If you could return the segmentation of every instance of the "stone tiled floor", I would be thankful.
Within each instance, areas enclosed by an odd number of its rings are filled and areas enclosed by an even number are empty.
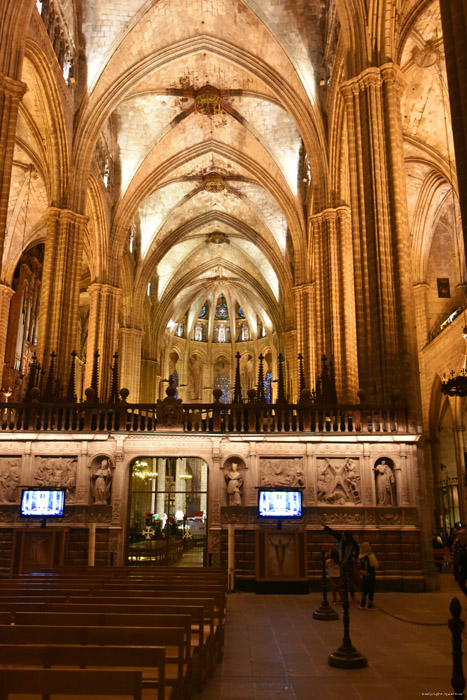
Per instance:
[[[374,700],[414,700],[418,698],[450,696],[451,654],[449,627],[434,627],[409,624],[393,619],[379,610],[361,610],[354,604],[351,608],[351,636],[353,644],[368,660],[368,669],[343,670],[330,667],[327,663],[327,656],[340,645],[342,638],[342,621],[328,622],[312,620],[312,613],[320,605],[320,595],[259,595],[239,593],[229,595],[224,662],[202,692],[194,694],[194,700]],[[430,622],[446,621],[449,617],[449,602],[454,595],[458,596],[464,608],[463,618],[467,618],[465,599],[448,573],[441,576],[441,590],[435,593],[415,594],[390,593],[376,594],[375,603],[382,609],[410,620]]]

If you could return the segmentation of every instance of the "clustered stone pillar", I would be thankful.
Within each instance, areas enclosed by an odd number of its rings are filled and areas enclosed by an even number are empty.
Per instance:
[[[37,352],[40,362],[44,360],[47,366],[49,353],[53,351],[57,354],[56,365],[56,375],[65,387],[69,375],[70,365],[70,353],[76,348],[77,336],[80,285],[84,235],[88,217],[66,209],[49,208],[45,214],[46,230],[45,252],[38,329],[38,348]]]
[[[320,356],[317,344],[317,336],[319,324],[319,320],[316,313],[316,287],[315,283],[306,283],[294,287],[295,302],[297,326],[296,338],[297,350],[291,359],[289,352],[286,348],[286,355],[287,363],[290,368],[293,366],[293,374],[296,375],[295,362],[292,366],[290,360],[294,359],[298,352],[302,353],[303,359],[305,382],[309,381],[311,385],[305,388],[311,389],[314,385],[320,364],[319,360]],[[301,396],[297,396],[297,400],[300,400]]]
[[[298,353],[297,340],[297,330],[290,330],[283,333],[284,344],[285,348],[285,379],[286,385],[285,389],[287,398],[291,401],[299,399],[298,394],[298,364],[297,357]]]
[[[117,343],[117,331],[119,307],[121,292],[119,288],[106,284],[93,283],[88,288],[90,302],[89,321],[88,325],[89,329],[86,354],[87,358],[85,373],[85,387],[89,387],[91,383],[93,366],[93,355],[96,349],[100,351],[99,365],[99,382],[98,395],[100,400],[107,400],[110,394],[110,388],[112,359]]]
[[[165,502],[166,480],[166,459],[162,458],[158,458],[157,461],[157,490],[156,511],[161,519],[165,511]]]
[[[10,188],[17,119],[19,104],[26,89],[26,85],[23,82],[11,79],[0,73],[0,273],[0,381],[3,373],[8,321],[9,306],[13,291],[7,285],[3,284],[3,259]]]
[[[120,328],[118,331],[118,341],[120,368],[120,386],[129,389],[129,402],[138,403],[140,396],[141,351],[142,343],[143,331],[135,328]]]
[[[0,283],[0,383],[3,376],[4,363],[8,328],[9,310],[11,298],[14,294],[14,290],[8,286]]]
[[[155,403],[158,397],[156,392],[158,365],[157,359],[143,358],[141,365],[141,394],[140,399],[142,403]]]
[[[343,84],[341,90],[345,101],[348,136],[351,203],[359,370],[360,384],[368,393],[368,398],[385,403],[402,394],[407,401],[416,401],[416,350],[413,334],[414,327],[411,281],[410,250],[400,100],[401,81],[399,68],[393,63],[369,68]]]
[[[313,273],[317,287],[316,320],[320,332],[316,340],[316,367],[321,368],[320,358],[323,354],[334,360],[336,386],[338,397],[341,402],[355,403],[358,388],[357,347],[355,320],[355,300],[352,249],[352,238],[350,210],[345,205],[334,209],[328,209],[310,217],[312,243],[314,250]]]

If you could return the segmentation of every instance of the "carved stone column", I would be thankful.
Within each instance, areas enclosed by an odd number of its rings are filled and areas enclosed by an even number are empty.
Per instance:
[[[425,345],[427,343],[429,330],[428,311],[428,301],[429,285],[425,282],[420,282],[414,285],[414,292],[415,312],[417,335],[417,341],[418,349],[421,350]]]
[[[156,392],[157,380],[158,363],[155,359],[143,358],[141,365],[141,389],[140,398],[142,403],[155,403],[158,397]]]
[[[142,343],[143,331],[135,328],[120,328],[118,331],[118,343],[120,367],[120,386],[129,389],[129,394],[128,401],[134,403],[139,402],[140,398],[141,351]]]
[[[297,340],[297,331],[293,330],[294,331],[286,331],[283,333],[283,337],[285,348],[285,388],[286,394],[291,402],[298,400],[298,368],[297,357],[298,353]]]
[[[186,473],[186,458],[177,458],[176,462],[175,501],[175,512],[171,515],[175,515],[178,510],[182,510],[185,513],[186,504],[185,503],[186,481],[180,477],[181,475]]]
[[[310,217],[310,221],[314,254],[313,267],[313,275],[319,290],[316,297],[316,307],[317,329],[315,366],[320,370],[322,354],[334,359],[336,386],[338,397],[341,402],[355,403],[357,399],[358,383],[358,366],[355,315],[355,299],[352,248],[352,236],[350,211],[348,207],[343,206],[333,209],[329,209]]]
[[[0,283],[0,383],[3,376],[4,363],[8,326],[10,301],[14,293],[14,290],[8,286]]]
[[[157,480],[157,494],[156,509],[160,520],[165,510],[165,501],[166,479],[166,458],[158,458],[156,463],[157,465],[157,471],[158,475]]]
[[[17,119],[19,104],[27,88],[24,82],[11,79],[0,73],[0,262],[2,264],[6,231],[6,226],[14,150]],[[0,279],[3,280],[3,264]]]
[[[320,330],[322,326],[322,320],[319,315],[319,310],[316,303],[316,282],[311,282],[294,287],[297,329],[296,334],[296,350],[287,351],[287,339],[286,343],[286,363],[292,372],[294,382],[296,381],[297,367],[296,357],[299,351],[303,357],[305,380],[308,389],[313,389],[318,371],[321,365],[320,358],[322,354]],[[297,400],[301,399],[297,394]]]
[[[66,209],[49,208],[44,216],[47,224],[38,329],[38,356],[41,363],[45,355],[47,365],[49,352],[56,351],[56,375],[65,387],[69,375],[71,351],[75,349],[77,338],[80,285],[84,234],[88,217]]]
[[[92,283],[88,288],[90,303],[87,349],[86,355],[88,359],[86,364],[85,377],[85,387],[89,387],[91,383],[93,365],[92,358],[96,349],[100,352],[99,367],[99,387],[98,396],[101,401],[107,400],[110,394],[112,357],[117,345],[117,331],[119,307],[119,302],[122,290],[107,284]]]
[[[417,377],[417,357],[415,345],[411,281],[410,248],[400,103],[400,69],[392,63],[378,67],[370,67],[341,86],[346,108],[349,150],[350,180],[358,349],[360,385],[367,390],[367,397],[387,404],[395,393],[401,395],[418,410],[418,392],[415,384]]]

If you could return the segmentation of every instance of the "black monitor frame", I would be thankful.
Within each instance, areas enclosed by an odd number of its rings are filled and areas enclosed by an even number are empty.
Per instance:
[[[257,517],[264,521],[271,521],[275,519],[283,520],[283,519],[292,521],[299,520],[304,517],[303,492],[303,487],[258,487]],[[300,493],[301,507],[300,515],[262,515],[260,512],[260,497],[262,492],[270,492],[293,493]]]
[[[28,488],[26,487],[22,489],[20,504],[20,517],[28,519],[34,519],[41,520],[44,527],[46,519],[53,518],[63,518],[64,516],[66,504],[66,488],[60,487],[36,487]],[[26,514],[22,512],[24,494],[30,492],[63,492],[63,510],[61,514]]]

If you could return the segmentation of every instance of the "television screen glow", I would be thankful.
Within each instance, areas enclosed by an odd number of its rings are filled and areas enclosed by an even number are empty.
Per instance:
[[[258,511],[260,517],[283,518],[292,517],[302,517],[302,493],[298,490],[260,490],[258,496]]]
[[[22,493],[21,502],[21,509],[20,511],[22,516],[52,517],[54,516],[58,517],[63,516],[65,501],[65,489],[45,489],[41,490],[37,489],[24,489]]]

